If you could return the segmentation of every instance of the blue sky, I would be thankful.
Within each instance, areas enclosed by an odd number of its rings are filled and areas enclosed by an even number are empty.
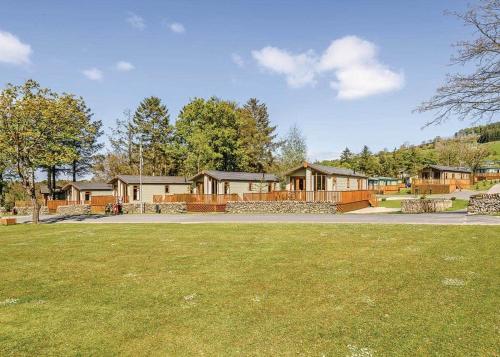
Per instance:
[[[108,128],[126,108],[134,109],[145,96],[157,95],[167,104],[173,122],[179,111],[191,98],[216,96],[244,103],[249,97],[257,97],[268,105],[271,119],[283,135],[295,122],[307,138],[309,156],[313,159],[335,158],[346,145],[357,152],[366,144],[373,150],[396,147],[405,142],[417,143],[438,135],[447,136],[470,123],[451,121],[443,125],[420,129],[433,114],[413,114],[412,110],[423,100],[429,98],[448,72],[456,69],[448,66],[454,42],[471,37],[470,32],[456,18],[442,15],[445,10],[463,11],[468,2],[459,0],[447,1],[424,0],[418,1],[98,1],[3,1],[0,13],[0,86],[9,82],[18,84],[31,77],[50,89],[82,95],[95,114]]]

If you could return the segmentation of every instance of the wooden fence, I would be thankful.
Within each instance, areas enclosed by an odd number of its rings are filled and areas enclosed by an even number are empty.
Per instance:
[[[91,206],[91,213],[104,213],[107,205],[109,204],[113,204],[117,202],[117,197],[116,197],[112,195],[106,195],[104,196],[91,196],[90,204]]]
[[[486,180],[496,180],[500,179],[500,173],[476,173],[474,176],[474,182],[476,182]]]
[[[170,195],[153,195],[153,203],[180,202],[204,204],[216,204],[221,205],[225,204],[229,201],[239,201],[240,199],[239,194],[213,194],[215,195],[207,194],[174,194]]]

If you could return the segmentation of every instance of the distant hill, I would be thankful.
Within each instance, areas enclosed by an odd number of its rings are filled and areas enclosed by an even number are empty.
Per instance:
[[[485,143],[497,141],[500,141],[500,122],[493,123],[481,126],[477,126],[463,129],[455,133],[454,137],[459,137],[461,136],[474,134],[479,135],[478,142],[481,143]]]

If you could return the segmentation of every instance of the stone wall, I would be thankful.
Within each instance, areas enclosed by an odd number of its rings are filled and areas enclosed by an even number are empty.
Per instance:
[[[125,214],[136,214],[141,213],[140,203],[125,203],[123,204],[122,205],[122,212]]]
[[[91,214],[91,206],[87,204],[83,204],[85,205],[66,205],[58,206],[56,210],[56,214],[59,215],[67,216],[80,215],[87,215]]]
[[[144,203],[144,213],[150,214],[154,213],[171,214],[178,214],[187,212],[187,207],[185,202],[176,202],[174,203],[162,203],[158,204],[150,203]],[[141,213],[140,203],[126,203],[122,205],[122,213],[127,214],[137,214]]]
[[[173,203],[161,203],[157,205],[159,209],[159,213],[164,214],[172,214],[187,213],[187,206],[185,202],[177,202]]]
[[[282,213],[299,214],[303,213],[310,214],[336,214],[336,204],[327,202],[315,202],[293,201],[233,201],[226,204],[226,213]]]
[[[14,207],[17,213],[17,215],[23,216],[26,215],[32,215],[33,213],[33,208],[30,206],[26,207]],[[46,206],[41,206],[40,211],[40,215],[48,215],[49,213],[48,207]]]
[[[413,214],[418,213],[424,213],[441,212],[447,209],[452,207],[452,201],[449,199],[405,199],[401,201],[401,208],[403,213],[409,213]]]
[[[472,196],[470,198],[468,209],[468,214],[500,214],[500,193],[493,194],[480,194]]]

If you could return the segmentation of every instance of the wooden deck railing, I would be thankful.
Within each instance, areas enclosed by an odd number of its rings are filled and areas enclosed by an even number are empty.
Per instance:
[[[470,185],[470,180],[468,179],[413,179],[412,184],[417,185],[450,185],[465,186]]]
[[[229,201],[239,201],[240,199],[239,194],[175,194],[170,195],[153,195],[153,203],[181,202],[192,203],[215,204],[225,204]]]
[[[493,173],[489,172],[491,173],[477,173],[473,176],[475,176],[475,181],[486,180],[493,180],[500,179],[500,173]]]
[[[266,193],[243,193],[243,201],[296,201],[319,202],[350,203],[354,202],[376,200],[373,190],[356,190],[354,191],[277,191]]]

